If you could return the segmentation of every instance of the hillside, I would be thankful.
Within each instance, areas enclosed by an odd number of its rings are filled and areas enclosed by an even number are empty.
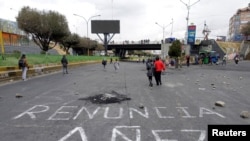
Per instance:
[[[57,45],[52,49],[54,49],[59,53],[57,54],[64,55],[67,53],[62,49],[61,49],[59,45]]]
[[[225,53],[230,54],[235,52],[239,52],[240,50],[241,43],[237,42],[230,42],[216,41],[221,48],[222,48]]]

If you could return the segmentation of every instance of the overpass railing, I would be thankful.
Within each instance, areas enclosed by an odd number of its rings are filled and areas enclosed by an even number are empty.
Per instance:
[[[114,41],[116,42],[113,41],[108,44],[112,45],[113,44],[118,45],[116,44],[121,45],[138,44],[161,44],[161,41],[152,41],[142,40],[140,41]]]

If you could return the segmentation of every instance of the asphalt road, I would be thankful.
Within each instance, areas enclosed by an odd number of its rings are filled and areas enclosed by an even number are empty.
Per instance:
[[[250,111],[250,89],[249,85],[250,81],[250,62],[246,62],[242,61],[237,65],[230,63],[226,66],[221,66],[217,65],[209,66],[205,65],[201,67],[192,65],[188,68],[184,65],[182,69],[167,69],[166,73],[162,76],[163,85],[150,87],[146,75],[145,64],[121,62],[119,71],[115,71],[113,65],[108,64],[105,70],[100,64],[88,65],[73,69],[69,69],[69,74],[64,75],[60,72],[30,79],[27,81],[21,81],[13,82],[0,86],[0,140],[3,141],[168,141],[207,141],[207,131],[208,125],[216,124],[229,125],[235,124],[244,125],[250,125],[250,118],[241,118],[240,113],[243,111]],[[118,94],[125,95],[128,99],[119,103],[105,104],[95,104],[90,101],[86,100],[86,97],[101,94],[108,94]],[[222,101],[225,103],[224,107],[215,106],[215,101]]]

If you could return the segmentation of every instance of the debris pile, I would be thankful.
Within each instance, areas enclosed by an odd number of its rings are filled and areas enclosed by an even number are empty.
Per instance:
[[[126,96],[127,95],[120,94],[114,91],[110,92],[112,93],[107,93],[99,94],[92,96],[91,96],[84,98],[79,98],[79,100],[87,100],[91,102],[91,103],[98,104],[103,104],[118,103],[122,102],[123,101],[130,100],[132,99]]]
[[[16,98],[22,98],[23,96],[21,94],[17,93],[16,96]]]

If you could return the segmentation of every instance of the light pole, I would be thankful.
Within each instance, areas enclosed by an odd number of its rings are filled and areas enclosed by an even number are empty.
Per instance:
[[[192,6],[199,2],[200,0],[197,1],[192,4],[190,4],[190,0],[188,0],[188,3],[186,3],[181,0],[180,1],[187,7],[188,13],[186,18],[187,22],[186,33],[185,37],[186,35],[185,39],[186,37],[185,42],[185,44],[187,44],[188,32],[189,16],[189,12],[191,7]]]
[[[102,15],[95,15],[88,18],[88,20],[84,17],[80,15],[76,14],[72,14],[75,16],[77,16],[83,18],[86,23],[87,29],[87,35],[88,44],[89,46],[89,41],[88,37],[89,39],[88,32],[88,24],[90,20],[91,19],[95,17],[98,17]],[[88,49],[88,57],[89,55],[89,47]]]
[[[172,22],[171,33],[171,37],[174,37],[172,36],[173,32],[173,19],[172,17]]]
[[[161,25],[156,22],[155,24],[156,24],[160,27],[161,27],[163,31],[163,36],[162,45],[163,47],[162,46],[163,50],[163,56],[164,60],[166,56],[165,55],[165,48],[164,50],[165,46],[165,31],[166,27],[167,27],[172,24],[173,24],[173,20],[172,18],[172,22],[165,26],[166,25]],[[171,37],[172,35],[172,29],[171,31]]]
[[[77,33],[77,26],[75,25],[72,26],[75,28],[75,33]]]
[[[72,14],[75,16],[77,16],[83,18],[85,20],[87,28],[87,39],[88,37],[88,24],[90,20],[91,19],[95,17],[98,17],[102,15],[96,15],[89,17],[88,21],[85,17],[84,17],[80,15],[76,14]]]

